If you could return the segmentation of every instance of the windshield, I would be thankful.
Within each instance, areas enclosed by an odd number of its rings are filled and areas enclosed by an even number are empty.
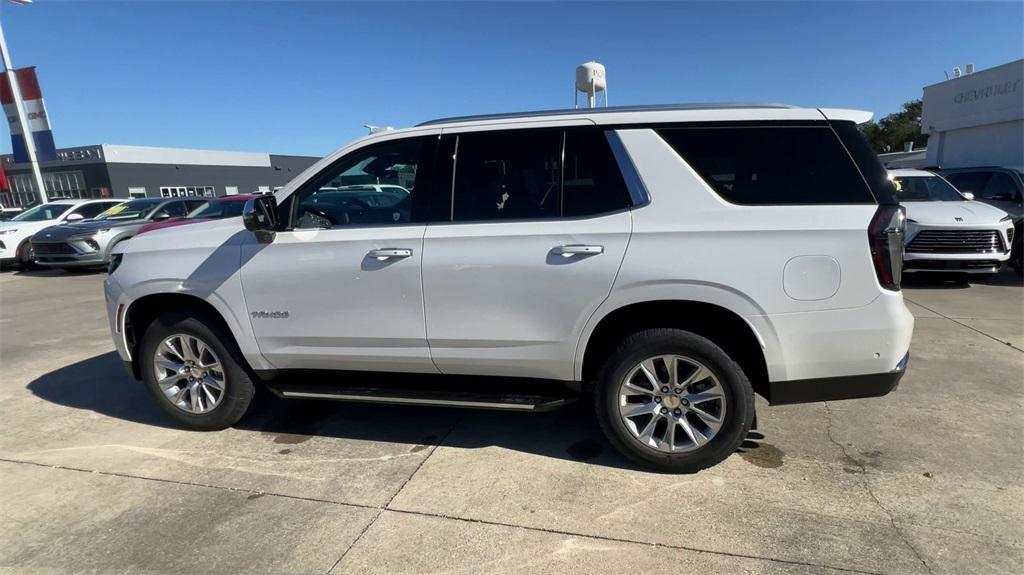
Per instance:
[[[24,221],[28,222],[52,220],[57,218],[74,204],[60,203],[48,203],[38,205],[20,214],[12,219],[12,221]]]
[[[98,220],[124,220],[142,218],[147,216],[160,202],[141,200],[135,200],[113,206],[100,214],[93,219]]]
[[[894,178],[893,182],[896,188],[898,201],[964,201],[965,199],[956,189],[942,178],[935,176],[904,176]]]
[[[206,203],[189,213],[187,218],[191,219],[196,218],[225,218],[241,216],[245,203],[244,201],[212,201]]]

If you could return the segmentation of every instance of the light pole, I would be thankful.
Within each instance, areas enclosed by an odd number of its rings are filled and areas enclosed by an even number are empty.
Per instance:
[[[45,186],[37,159],[34,138],[28,123],[18,81],[10,57],[2,27],[2,22],[0,22],[0,51],[8,80],[11,88],[14,104],[17,112],[18,120],[22,128],[22,135],[24,139],[27,153],[34,177],[40,203],[44,204],[48,202]],[[32,0],[7,0],[15,4],[30,4]]]

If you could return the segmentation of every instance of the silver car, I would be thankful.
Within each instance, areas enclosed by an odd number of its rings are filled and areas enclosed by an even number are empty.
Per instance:
[[[90,221],[46,228],[35,234],[31,240],[36,262],[40,266],[64,268],[80,268],[105,267],[109,261],[112,248],[118,243],[134,236],[142,226],[155,221],[184,216],[193,209],[205,203],[205,199],[163,198],[144,198],[129,201],[109,209]]]

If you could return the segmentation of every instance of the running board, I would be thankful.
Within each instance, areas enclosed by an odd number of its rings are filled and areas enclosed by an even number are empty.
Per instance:
[[[458,391],[399,389],[389,388],[304,386],[271,385],[267,387],[275,394],[286,399],[311,399],[366,403],[397,404],[527,412],[544,412],[554,410],[574,401],[576,397],[562,397],[556,396],[513,393],[485,393]]]

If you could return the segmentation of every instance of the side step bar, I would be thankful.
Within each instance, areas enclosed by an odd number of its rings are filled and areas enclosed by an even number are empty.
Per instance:
[[[562,397],[556,396],[513,393],[478,393],[462,391],[427,390],[363,387],[342,387],[271,385],[267,387],[275,394],[286,399],[312,399],[367,403],[398,404],[528,412],[544,412],[554,410],[574,401],[576,397]]]

